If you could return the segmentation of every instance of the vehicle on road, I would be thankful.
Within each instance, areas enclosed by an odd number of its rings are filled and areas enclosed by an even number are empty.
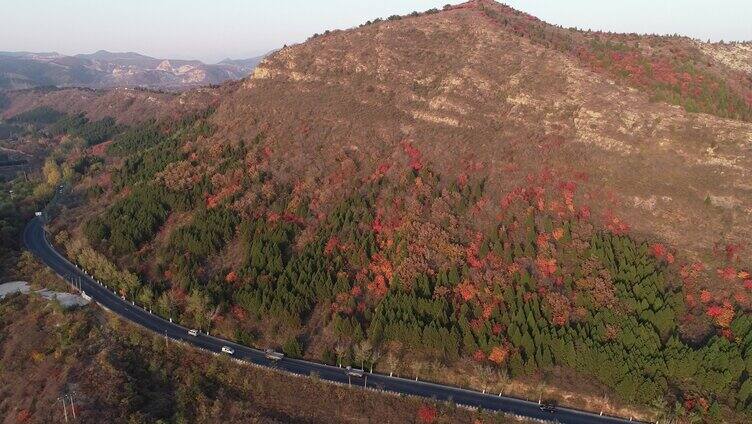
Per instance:
[[[42,216],[43,212],[39,211],[37,211],[36,213],[35,211],[35,216],[40,217],[38,216]]]
[[[361,378],[364,374],[364,370],[355,368],[350,367],[352,366],[348,366],[347,365],[346,370],[347,375],[354,377]]]
[[[284,354],[280,352],[275,351],[271,349],[265,349],[265,356],[266,358],[271,360],[276,361],[280,360],[284,358]]]
[[[222,346],[221,351],[224,353],[231,355],[233,355],[235,351],[234,350],[234,349],[228,346]]]
[[[188,332],[189,335],[194,336],[194,337],[198,335],[198,331],[195,329],[190,329]]]
[[[557,402],[554,400],[548,400],[542,402],[539,407],[541,411],[552,413],[555,413],[557,409]]]

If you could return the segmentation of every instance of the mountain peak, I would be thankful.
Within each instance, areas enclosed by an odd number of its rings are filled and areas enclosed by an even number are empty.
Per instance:
[[[147,56],[134,52],[111,52],[107,50],[102,49],[90,54],[79,54],[75,56],[85,58],[99,60],[141,60],[145,59],[150,60],[155,60],[153,57]]]
[[[506,164],[519,172],[537,173],[544,168],[567,174],[579,169],[593,181],[633,181],[631,170],[646,168],[640,158],[648,154],[657,173],[633,184],[621,195],[631,203],[621,211],[638,231],[660,237],[664,228],[672,228],[673,241],[690,247],[697,256],[707,253],[697,246],[712,246],[714,237],[723,231],[721,221],[706,226],[692,225],[671,214],[669,203],[651,202],[649,207],[634,198],[647,199],[662,191],[657,182],[682,186],[682,175],[663,172],[677,159],[673,149],[686,153],[689,148],[672,128],[690,128],[701,111],[709,139],[730,132],[737,144],[749,138],[729,120],[743,121],[746,129],[752,119],[752,87],[737,77],[742,64],[735,68],[698,51],[690,38],[592,32],[561,28],[490,0],[476,0],[449,8],[444,13],[424,13],[369,23],[354,29],[327,33],[269,56],[217,114],[233,131],[262,121],[270,149],[289,152],[285,145],[304,123],[338,123],[301,134],[299,143],[311,143],[320,139],[322,157],[337,158],[344,146],[360,155],[356,162],[378,157],[387,162],[405,140],[436,168],[461,173],[457,152],[465,152],[467,163]],[[702,203],[715,188],[696,182],[693,194],[672,192],[673,205]],[[752,222],[735,223],[733,231],[752,237]],[[707,152],[698,140],[694,162],[708,164]],[[503,193],[516,189],[497,180],[490,192]],[[715,83],[722,84],[729,98],[702,94],[716,92]],[[736,146],[734,161],[750,163]],[[268,117],[263,111],[284,111],[284,117]],[[292,163],[308,163],[303,157],[288,157]],[[730,173],[724,187],[737,185]],[[747,195],[739,191],[731,197],[739,200]],[[651,123],[660,116],[660,130]],[[244,128],[249,135],[262,130]],[[702,182],[719,181],[706,175]],[[648,217],[663,214],[663,221]],[[624,188],[615,182],[613,190]],[[660,146],[649,140],[662,140]],[[310,175],[311,180],[325,176]]]

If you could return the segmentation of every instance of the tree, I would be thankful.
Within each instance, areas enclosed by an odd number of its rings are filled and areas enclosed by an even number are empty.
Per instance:
[[[378,348],[374,348],[371,354],[370,361],[370,372],[373,373],[373,368],[380,358],[382,354],[382,353]]]
[[[361,369],[365,368],[364,367],[364,363],[369,360],[372,349],[371,343],[366,339],[359,343],[354,346],[354,352],[355,360],[361,363]]]
[[[45,181],[48,185],[54,188],[58,185],[62,178],[62,174],[59,166],[53,157],[48,157],[45,162],[43,168],[43,173]]]
[[[421,423],[426,424],[431,424],[435,422],[437,418],[437,411],[433,406],[424,404],[419,408],[418,413],[418,418]]]
[[[299,358],[303,356],[303,349],[299,341],[295,337],[291,337],[283,346],[283,352],[288,356],[294,358]]]
[[[508,349],[500,346],[494,346],[489,354],[488,359],[498,365],[502,365],[505,361],[508,355]]]
[[[397,356],[393,353],[390,351],[387,355],[385,360],[387,365],[387,369],[388,369],[390,373],[390,377],[393,373],[397,371],[399,364],[399,360]]]
[[[345,355],[348,351],[348,347],[343,343],[338,343],[335,347],[335,352],[337,356],[338,366],[342,367],[342,360]]]

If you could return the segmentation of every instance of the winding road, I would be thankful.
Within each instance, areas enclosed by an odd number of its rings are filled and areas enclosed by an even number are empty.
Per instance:
[[[528,418],[563,423],[629,423],[631,420],[567,408],[559,407],[551,412],[542,410],[538,403],[511,397],[499,396],[460,388],[366,372],[364,378],[349,378],[344,368],[290,358],[284,358],[278,361],[267,359],[263,351],[201,333],[196,336],[188,335],[188,329],[157,316],[128,301],[124,300],[89,276],[56,251],[47,239],[43,220],[38,216],[27,224],[23,234],[23,241],[28,250],[59,275],[70,280],[75,280],[81,290],[106,309],[157,334],[195,346],[211,352],[220,353],[223,346],[234,348],[234,359],[307,377],[316,373],[320,379],[332,382],[361,386],[365,385],[369,388],[457,403],[463,405],[512,414]]]

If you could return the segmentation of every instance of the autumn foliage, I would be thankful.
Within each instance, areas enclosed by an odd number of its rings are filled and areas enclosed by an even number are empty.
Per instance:
[[[507,358],[509,353],[508,349],[500,346],[496,346],[492,348],[492,349],[488,357],[488,359],[498,365],[502,365]]]
[[[436,410],[434,406],[423,404],[419,409],[417,414],[419,422],[425,424],[431,424],[435,422],[438,415]]]

